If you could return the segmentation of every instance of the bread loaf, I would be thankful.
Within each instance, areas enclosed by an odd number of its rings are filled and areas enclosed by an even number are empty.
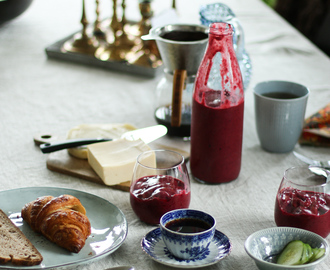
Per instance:
[[[13,265],[30,266],[37,265],[41,263],[43,259],[42,255],[39,252],[34,246],[26,237],[19,228],[15,226],[12,222],[2,210],[0,210],[0,264],[12,263]]]

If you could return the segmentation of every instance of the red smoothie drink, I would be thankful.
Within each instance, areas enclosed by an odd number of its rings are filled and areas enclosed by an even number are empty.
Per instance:
[[[284,188],[278,193],[275,205],[275,221],[278,226],[284,226],[295,227],[308,230],[318,234],[324,238],[328,236],[330,232],[330,195],[328,194],[310,191],[304,191],[292,188]]]
[[[241,166],[242,139],[243,129],[243,121],[244,101],[235,106],[223,109],[207,107],[204,103],[204,97],[201,104],[194,99],[192,104],[194,119],[191,128],[193,136],[191,138],[191,154],[190,165],[193,176],[200,180],[210,183],[219,183],[228,182],[237,178],[239,174]]]
[[[186,191],[185,184],[180,180],[168,175],[152,175],[143,177],[137,180],[130,194],[130,200],[132,208],[139,218],[146,223],[154,225],[159,224],[160,217],[167,212],[175,209],[184,208],[188,208],[190,203],[190,191]]]

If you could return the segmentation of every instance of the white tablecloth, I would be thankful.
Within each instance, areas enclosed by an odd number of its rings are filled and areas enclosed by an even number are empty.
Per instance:
[[[36,186],[50,186],[72,188],[94,194],[106,199],[118,206],[126,216],[129,228],[126,240],[117,251],[103,259],[78,269],[101,269],[112,266],[127,264],[133,265],[137,269],[172,269],[155,262],[147,257],[140,247],[140,239],[154,227],[148,226],[139,221],[130,207],[128,193],[112,189],[93,183],[50,171],[46,167],[47,155],[43,155],[33,142],[34,135],[45,132],[64,136],[71,127],[84,123],[130,123],[138,127],[142,127],[155,124],[153,113],[153,97],[159,77],[152,79],[71,63],[48,59],[44,51],[46,47],[80,29],[81,1],[51,0],[35,0],[27,12],[18,18],[0,27],[0,147],[1,151],[0,190]],[[255,264],[244,251],[244,242],[251,233],[264,228],[275,226],[273,215],[275,195],[285,169],[302,163],[295,158],[292,153],[274,154],[266,152],[260,148],[255,127],[252,87],[258,82],[273,79],[288,80],[304,84],[310,88],[311,92],[308,102],[306,117],[330,102],[330,65],[329,58],[259,0],[227,0],[223,2],[230,6],[242,23],[245,33],[246,49],[252,58],[253,72],[252,79],[246,95],[242,167],[239,178],[231,183],[214,186],[202,185],[191,179],[192,189],[191,208],[203,210],[213,215],[217,221],[217,229],[226,234],[232,241],[233,249],[229,257],[207,269],[246,270],[256,269]],[[176,5],[182,23],[199,23],[199,5],[209,2],[201,0],[179,0]],[[299,151],[315,158],[330,159],[329,148],[297,147]],[[140,19],[136,0],[127,0],[127,18],[134,20]],[[178,139],[162,138],[160,142],[189,151],[189,143]],[[154,0],[152,5],[156,14],[171,6],[171,1]],[[101,14],[106,17],[111,15],[111,3],[101,1]],[[94,16],[93,1],[87,1],[87,15],[90,19]],[[321,270],[329,269],[330,256],[316,269]]]

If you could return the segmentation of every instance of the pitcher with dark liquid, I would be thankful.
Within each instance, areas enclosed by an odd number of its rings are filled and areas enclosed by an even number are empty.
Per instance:
[[[191,113],[191,109],[192,95],[195,77],[199,66],[205,51],[208,39],[208,27],[200,25],[190,25],[174,24],[161,27],[152,28],[148,35],[142,36],[143,40],[155,40],[157,44],[163,62],[165,67],[163,76],[157,85],[156,94],[155,119],[160,124],[165,125],[168,129],[168,135],[173,136],[190,137]]]

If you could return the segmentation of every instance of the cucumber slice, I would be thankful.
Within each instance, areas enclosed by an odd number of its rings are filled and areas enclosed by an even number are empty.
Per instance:
[[[325,253],[325,249],[323,248],[316,248],[312,249],[313,254],[308,262],[310,263],[315,261],[322,257]]]
[[[287,245],[283,250],[279,256],[277,260],[277,263],[283,265],[297,265],[301,264],[301,260],[303,255],[303,253],[305,246],[303,242],[298,240],[294,240],[287,244]]]
[[[313,255],[313,253],[312,249],[310,245],[306,243],[304,243],[304,247],[302,256],[301,260],[299,264],[304,264],[308,262]]]

